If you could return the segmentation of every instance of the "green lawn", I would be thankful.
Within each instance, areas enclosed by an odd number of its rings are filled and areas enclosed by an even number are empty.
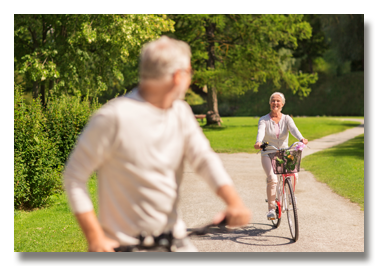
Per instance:
[[[256,140],[257,132],[257,127],[259,118],[247,117],[224,117],[222,127],[209,127],[205,126],[206,121],[199,122],[202,128],[204,133],[209,140],[212,147],[216,152],[231,153],[243,152],[252,153],[257,152],[253,147]],[[310,140],[318,139],[324,136],[340,132],[358,125],[358,122],[346,121],[342,121],[340,117],[297,117],[299,118],[293,117],[294,120],[298,128],[304,137]],[[289,133],[289,143],[291,144],[297,140]]]
[[[53,206],[33,211],[15,211],[14,218],[14,252],[87,252],[87,244],[85,238],[68,205],[67,199],[65,194],[55,196],[55,201]],[[90,192],[95,209],[97,212],[97,204],[96,195],[97,191],[95,178],[91,178],[88,184]]]
[[[302,160],[301,167],[313,173],[316,179],[327,184],[333,191],[342,196],[351,200],[351,201],[359,204],[362,210],[364,210],[364,134],[363,134],[353,139],[339,145],[317,153],[307,156]]]

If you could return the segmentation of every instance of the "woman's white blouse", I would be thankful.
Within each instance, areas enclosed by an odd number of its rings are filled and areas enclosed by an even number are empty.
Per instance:
[[[269,114],[263,116],[259,119],[258,126],[258,132],[256,142],[269,142],[270,145],[274,145],[278,148],[284,148],[288,147],[289,130],[293,136],[299,140],[303,139],[303,137],[296,126],[292,118],[288,115],[282,114],[281,119],[278,124],[279,128],[279,135],[278,139],[276,133],[275,122],[271,118]],[[267,151],[262,151],[261,154],[264,155],[273,151],[270,150],[276,151],[271,147],[267,147]]]

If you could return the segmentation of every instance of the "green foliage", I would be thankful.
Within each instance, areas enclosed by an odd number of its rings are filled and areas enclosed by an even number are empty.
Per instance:
[[[302,99],[298,96],[293,94],[289,89],[284,89],[278,90],[285,95],[286,103],[281,112],[292,115],[320,116],[326,115],[329,116],[364,116],[364,72],[351,72],[342,76],[330,76],[324,73],[319,73],[319,79],[317,83],[311,86],[311,90],[310,96]],[[262,86],[262,89],[257,92],[250,91],[241,97],[219,97],[219,104],[226,104],[236,110],[229,115],[233,116],[261,116],[266,114],[270,111],[268,102],[270,95],[275,91],[274,84],[267,83]]]
[[[352,62],[352,71],[364,71],[364,14],[338,14],[336,15],[322,15],[321,18],[322,28],[324,32],[331,49],[334,50],[339,66],[348,61]]]
[[[298,43],[298,48],[293,51],[293,55],[296,59],[298,67],[301,72],[310,73],[314,73],[315,69],[315,60],[322,57],[325,52],[329,47],[329,45],[326,40],[324,31],[322,30],[321,17],[324,15],[312,14],[307,14],[303,16],[303,20],[308,22],[311,26],[312,30],[311,38],[299,40]]]
[[[28,87],[34,86],[36,91],[39,85],[41,91],[47,84],[50,90],[68,93],[72,95],[79,92],[83,95],[98,96],[109,88],[124,86],[137,82],[138,77],[136,72],[140,50],[143,44],[160,36],[162,31],[173,31],[173,22],[167,19],[165,15],[139,15],[127,14],[123,15],[77,14],[33,15],[23,14],[14,16],[15,66],[15,71],[23,75],[23,79]]]
[[[193,53],[192,64],[196,71],[192,81],[201,87],[205,85],[216,88],[220,95],[242,95],[249,90],[257,91],[260,85],[271,79],[278,89],[283,83],[294,92],[307,97],[310,90],[308,85],[314,83],[317,79],[316,75],[296,72],[290,68],[289,62],[292,57],[291,52],[281,52],[275,48],[281,45],[293,50],[297,48],[299,40],[306,39],[311,36],[311,28],[308,22],[302,21],[302,15],[204,15],[174,15],[168,16],[175,21],[175,33],[170,35],[178,39],[184,40],[190,44]],[[208,50],[214,42],[215,67],[210,69],[208,65],[209,55]],[[206,29],[212,23],[216,24],[213,41],[209,39]]]
[[[339,145],[317,153],[307,156],[302,160],[301,167],[313,173],[316,179],[327,184],[333,191],[340,195],[349,199],[353,202],[358,203],[362,210],[364,210],[364,136],[363,134],[353,139]]]
[[[55,144],[50,140],[45,127],[46,119],[43,113],[42,106],[38,100],[33,100],[30,105],[26,105],[23,100],[21,87],[15,86],[14,113],[14,207],[27,209],[40,207],[48,203],[50,196],[61,190],[61,174],[62,166],[56,156],[58,150]]]
[[[190,105],[200,105],[204,103],[204,99],[203,101],[202,97],[195,93],[190,89],[188,89],[185,96],[185,101]]]
[[[86,96],[83,100],[77,96],[72,96],[62,95],[59,97],[52,97],[48,103],[45,111],[45,115],[47,119],[46,126],[49,137],[53,143],[57,146],[58,150],[56,155],[59,159],[61,164],[65,164],[66,161],[76,142],[77,138],[87,123],[91,114],[100,107],[96,99],[92,100],[92,103]]]

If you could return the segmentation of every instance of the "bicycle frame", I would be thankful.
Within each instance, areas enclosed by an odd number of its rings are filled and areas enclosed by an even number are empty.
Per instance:
[[[283,204],[284,197],[285,193],[285,186],[284,186],[286,179],[290,179],[291,182],[292,178],[290,177],[293,177],[294,181],[294,192],[295,190],[295,174],[291,173],[289,174],[283,174],[279,175],[279,179],[277,185],[278,196],[276,199],[276,203],[278,207],[278,217],[280,220],[282,213],[286,213],[286,209],[282,207],[286,206],[288,205]]]

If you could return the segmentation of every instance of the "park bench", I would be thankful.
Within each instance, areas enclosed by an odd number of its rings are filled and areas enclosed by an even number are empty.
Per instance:
[[[203,119],[207,117],[206,116],[205,114],[201,114],[197,115],[194,115],[196,119],[201,119],[201,122],[203,122]]]

